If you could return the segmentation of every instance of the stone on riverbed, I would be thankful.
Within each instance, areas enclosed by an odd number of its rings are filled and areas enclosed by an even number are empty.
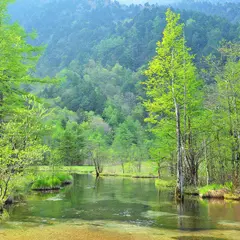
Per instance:
[[[164,216],[167,217],[177,216],[177,214],[175,214],[167,212],[150,211],[149,211],[142,213],[142,217],[143,216],[147,218],[151,218],[150,219]]]

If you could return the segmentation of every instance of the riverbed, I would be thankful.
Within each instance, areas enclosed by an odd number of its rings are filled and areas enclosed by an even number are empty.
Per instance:
[[[17,239],[30,239],[52,239],[56,240],[65,239],[127,239],[156,239],[207,240],[240,239],[240,202],[229,202],[221,200],[202,200],[197,197],[186,197],[183,205],[180,205],[175,202],[173,191],[167,190],[160,191],[155,187],[154,180],[150,179],[139,179],[107,177],[96,180],[92,175],[75,175],[73,184],[63,189],[59,192],[51,193],[33,193],[28,196],[25,202],[10,207],[8,211],[9,213],[9,220],[5,224],[1,224],[0,231],[0,239]]]

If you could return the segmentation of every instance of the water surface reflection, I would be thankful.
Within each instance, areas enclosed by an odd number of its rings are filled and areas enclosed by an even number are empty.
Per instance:
[[[69,186],[65,189],[58,193],[46,194],[34,194],[30,195],[26,203],[15,206],[10,209],[10,221],[15,222],[25,222],[47,224],[58,221],[63,222],[77,219],[92,221],[100,220],[107,221],[115,221],[148,227],[171,229],[179,229],[185,231],[193,231],[215,229],[240,229],[240,203],[236,202],[212,201],[200,200],[196,197],[186,197],[183,206],[176,205],[173,192],[169,191],[158,191],[155,187],[154,180],[148,179],[133,179],[108,177],[97,180],[91,175],[75,175],[73,185]]]

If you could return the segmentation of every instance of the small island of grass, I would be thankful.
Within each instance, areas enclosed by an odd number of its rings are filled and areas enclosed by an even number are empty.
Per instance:
[[[37,191],[60,190],[58,189],[62,188],[60,187],[72,183],[73,179],[72,175],[65,173],[43,173],[39,175],[38,176],[34,181],[32,185],[31,189]]]

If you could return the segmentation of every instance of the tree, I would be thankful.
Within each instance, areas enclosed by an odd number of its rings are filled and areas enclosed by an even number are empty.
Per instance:
[[[161,171],[163,167],[167,167],[167,166],[171,167],[171,172],[173,171],[174,159],[173,155],[175,147],[175,143],[174,130],[173,125],[174,127],[174,122],[172,121],[166,121],[162,120],[160,126],[157,126],[153,129],[151,129],[153,134],[151,141],[149,152],[150,157],[152,162],[156,163],[157,167],[158,174],[158,178],[161,178]]]
[[[141,171],[141,165],[142,161],[146,159],[147,148],[145,143],[146,139],[147,139],[143,128],[139,122],[138,120],[134,121],[134,119],[130,116],[128,117],[127,117],[125,121],[119,125],[115,132],[115,135],[113,143],[113,147],[117,156],[117,157],[121,164],[123,173],[125,172],[124,165],[127,161],[131,161],[133,163],[137,163],[137,167],[139,172]]]
[[[39,59],[42,47],[35,47],[28,43],[29,38],[34,38],[36,34],[27,34],[17,23],[9,24],[7,14],[7,7],[11,0],[2,0],[0,7],[0,50],[1,54],[0,61],[0,149],[0,198],[4,201],[8,197],[9,191],[9,183],[14,181],[15,176],[22,173],[25,168],[34,163],[38,163],[43,159],[44,155],[50,149],[44,145],[42,139],[47,130],[44,124],[45,119],[48,115],[48,112],[36,97],[24,91],[23,84],[38,82],[44,82],[49,80],[49,78],[40,79],[35,76],[35,69],[38,58]]]
[[[72,122],[68,121],[66,125],[65,129],[63,129],[62,134],[59,138],[58,141],[59,141],[59,145],[58,147],[61,158],[63,161],[65,165],[71,165],[69,166],[76,165],[80,165],[83,163],[85,155],[85,140],[83,134],[83,130],[81,126],[75,122]]]
[[[222,68],[222,70],[218,73],[216,77],[219,101],[219,109],[218,113],[219,119],[221,125],[225,124],[225,128],[221,130],[224,139],[226,140],[223,147],[226,148],[225,152],[229,152],[232,171],[233,182],[237,185],[239,184],[240,166],[240,142],[239,138],[240,134],[239,130],[240,126],[240,121],[239,117],[240,109],[240,82],[239,78],[240,72],[240,63],[239,59],[240,53],[240,48],[239,44],[228,43],[220,49],[220,51],[225,59],[225,63]],[[226,180],[222,178],[223,182]],[[223,169],[223,175],[225,170]]]
[[[104,122],[102,118],[97,116],[93,116],[91,112],[90,115],[88,122],[86,122],[82,123],[82,127],[84,130],[84,134],[86,141],[86,150],[88,154],[89,159],[92,161],[95,167],[96,177],[99,177],[103,170],[103,165],[108,159],[110,155],[110,153],[108,150],[108,133],[110,133],[110,129],[108,124]]]
[[[177,162],[177,179],[176,196],[183,200],[183,159],[187,162],[187,151],[186,147],[187,143],[187,137],[191,138],[191,121],[197,110],[198,100],[194,100],[199,85],[196,78],[196,69],[192,62],[193,58],[189,53],[190,49],[186,47],[183,30],[184,25],[179,23],[180,15],[174,13],[168,8],[166,15],[167,24],[164,30],[162,42],[158,42],[156,50],[157,54],[149,64],[148,68],[145,72],[145,74],[148,78],[146,82],[145,82],[148,99],[144,104],[149,113],[149,117],[146,120],[155,125],[161,126],[163,120],[166,121],[172,121],[174,118],[176,135],[175,138],[176,142]],[[190,140],[187,144],[190,145]]]
[[[0,157],[0,199],[4,201],[8,196],[9,192],[9,183],[14,182],[14,178],[18,175],[23,173],[24,169],[29,166],[34,164],[35,165],[39,164],[43,159],[46,152],[50,151],[49,147],[43,143],[42,138],[48,130],[46,125],[44,124],[44,120],[48,117],[49,113],[41,104],[37,103],[34,96],[30,95],[24,98],[26,109],[18,109],[16,113],[12,116],[10,121],[1,124],[0,135],[0,150],[1,148]]]

